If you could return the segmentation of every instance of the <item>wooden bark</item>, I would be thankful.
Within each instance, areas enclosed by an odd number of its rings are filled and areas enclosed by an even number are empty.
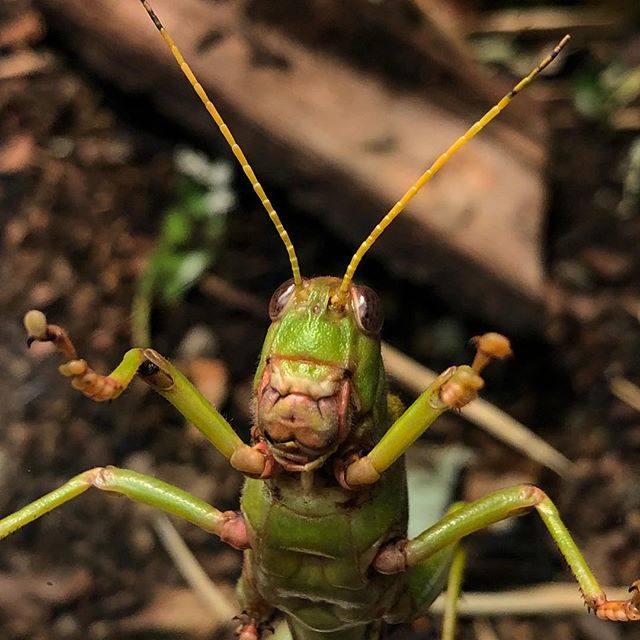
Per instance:
[[[337,57],[320,53],[265,24],[252,22],[239,3],[196,0],[154,0],[154,7],[236,135],[263,182],[300,184],[325,206],[321,217],[356,245],[429,163],[466,129],[471,122],[427,101],[422,93],[393,88],[380,76],[359,71]],[[433,283],[458,304],[470,306],[500,327],[531,330],[540,324],[543,275],[540,254],[540,230],[544,205],[542,124],[534,101],[527,95],[531,127],[539,142],[532,144],[500,122],[465,148],[417,198],[371,251],[395,270]],[[147,95],[159,109],[195,133],[206,144],[219,144],[216,128],[192,93],[138,2],[131,0],[40,0],[54,29],[64,34],[68,46],[94,69],[127,90]],[[302,265],[303,271],[313,272],[313,265]],[[290,212],[280,212],[285,223]]]

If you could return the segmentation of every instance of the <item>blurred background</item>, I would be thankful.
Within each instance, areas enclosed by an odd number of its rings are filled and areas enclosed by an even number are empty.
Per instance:
[[[295,243],[304,275],[341,275],[356,246],[432,160],[569,32],[573,40],[547,72],[439,174],[364,259],[356,279],[378,290],[386,317],[384,339],[411,358],[437,370],[472,358],[469,337],[491,329],[509,334],[516,357],[489,369],[485,397],[528,426],[573,462],[553,471],[455,415],[442,418],[424,438],[433,475],[417,491],[445,499],[470,499],[514,482],[534,482],[550,493],[602,584],[623,586],[640,577],[640,331],[640,11],[636,2],[488,2],[420,0],[261,0],[156,0],[154,6],[239,140]],[[225,509],[237,508],[241,478],[176,412],[138,383],[114,403],[94,404],[73,391],[57,372],[59,361],[44,344],[27,351],[21,317],[34,306],[69,331],[79,351],[97,370],[108,372],[132,344],[149,344],[176,361],[247,439],[251,420],[251,380],[268,322],[268,296],[290,273],[285,251],[259,202],[139,3],[132,0],[5,0],[0,7],[0,365],[0,511],[7,514],[92,466],[114,464],[157,475]],[[157,538],[151,512],[122,499],[90,492],[2,542],[0,546],[0,639],[225,638],[233,636],[186,585]],[[540,520],[528,516],[471,539],[465,591],[486,592],[571,580]],[[554,597],[528,616],[504,616],[500,607],[462,622],[459,638],[481,640],[622,640],[639,634],[633,626],[602,624],[586,613],[552,612]],[[202,531],[178,522],[177,529],[230,600],[242,557]],[[390,638],[438,638],[440,624],[436,615],[389,631]],[[416,393],[397,383],[393,388],[409,403]]]

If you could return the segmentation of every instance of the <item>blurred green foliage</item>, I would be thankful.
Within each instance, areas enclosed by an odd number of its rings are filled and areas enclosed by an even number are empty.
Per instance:
[[[138,279],[136,294],[133,304],[132,330],[134,343],[141,346],[148,346],[150,342],[150,317],[153,304],[173,305],[178,304],[189,289],[216,260],[225,242],[228,212],[235,206],[235,197],[230,188],[232,171],[227,162],[212,162],[202,154],[189,150],[181,149],[176,154],[176,168],[178,173],[173,204],[165,211],[157,244],[149,258],[146,268]]]
[[[584,117],[602,122],[607,123],[614,114],[632,103],[640,96],[640,66],[631,67],[619,62],[613,62],[606,66],[601,66],[594,64],[585,67],[574,75],[574,101],[576,108]]]

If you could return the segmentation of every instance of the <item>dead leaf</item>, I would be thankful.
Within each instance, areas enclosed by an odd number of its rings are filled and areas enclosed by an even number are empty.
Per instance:
[[[24,11],[3,24],[0,28],[0,47],[7,48],[16,48],[35,43],[41,40],[45,31],[44,24],[39,13],[35,11],[31,10],[29,11]]]
[[[135,615],[121,621],[118,625],[119,633],[162,632],[169,632],[185,634],[198,638],[208,637],[220,627],[220,622],[215,620],[210,610],[206,608],[191,589],[184,587],[162,587],[157,590],[153,599],[143,610]]]

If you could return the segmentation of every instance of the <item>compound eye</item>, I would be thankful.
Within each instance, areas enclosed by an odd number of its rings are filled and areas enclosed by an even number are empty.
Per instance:
[[[269,305],[269,315],[271,320],[274,321],[278,319],[292,297],[295,291],[295,283],[293,278],[291,278],[277,288],[271,298]]]
[[[353,306],[358,327],[366,334],[373,335],[378,335],[382,329],[383,321],[383,315],[380,300],[376,292],[370,288],[362,285],[354,285],[351,289]]]

